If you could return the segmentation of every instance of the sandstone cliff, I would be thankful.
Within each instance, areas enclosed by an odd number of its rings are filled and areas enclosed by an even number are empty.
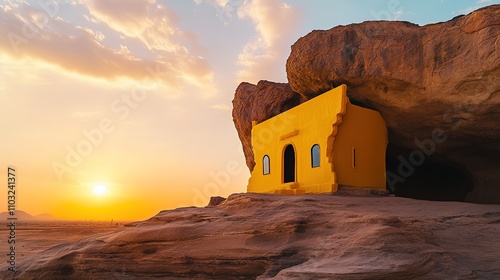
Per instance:
[[[286,66],[289,85],[266,82],[255,86],[244,83],[235,91],[233,118],[243,145],[248,167],[253,170],[254,162],[249,139],[252,120],[263,120],[277,114],[281,105],[286,103],[297,104],[296,100],[307,100],[345,82],[348,86],[348,94],[352,103],[379,111],[386,121],[389,132],[389,142],[387,164],[390,186],[398,195],[439,200],[463,200],[487,203],[500,203],[500,117],[500,5],[493,5],[447,22],[422,26],[404,22],[388,22],[380,21],[340,26],[324,31],[316,30],[301,38],[293,45]],[[411,164],[412,172],[401,172],[401,165],[405,161]]]

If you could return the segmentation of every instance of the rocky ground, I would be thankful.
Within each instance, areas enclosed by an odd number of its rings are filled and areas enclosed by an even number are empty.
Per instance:
[[[500,279],[500,205],[483,205],[459,202],[435,202],[395,197],[332,195],[312,195],[296,196],[253,194],[234,194],[218,205],[204,208],[190,207],[161,212],[147,221],[133,223],[112,233],[105,233],[57,246],[26,259],[19,264],[15,279],[389,279]],[[4,265],[1,269],[0,278],[7,279],[13,278]]]
[[[3,255],[4,252],[8,253],[11,245],[16,245],[16,262],[24,263],[25,259],[41,253],[47,249],[66,242],[74,242],[85,237],[107,232],[111,232],[123,227],[126,222],[103,222],[99,221],[95,222],[87,221],[73,221],[53,220],[35,221],[18,219],[16,223],[16,244],[9,244],[6,242],[0,242],[0,251]],[[9,237],[10,229],[6,223],[0,227],[0,236]],[[0,256],[2,262],[3,260]]]

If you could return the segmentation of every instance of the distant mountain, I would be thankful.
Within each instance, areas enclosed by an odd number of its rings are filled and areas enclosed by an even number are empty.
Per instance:
[[[10,217],[15,217],[19,220],[32,221],[37,221],[54,220],[58,220],[60,219],[50,214],[44,213],[46,214],[35,215],[35,216],[28,213],[24,211],[18,210],[15,211],[15,216],[10,216],[9,212],[1,212],[0,215],[0,220],[5,220]]]

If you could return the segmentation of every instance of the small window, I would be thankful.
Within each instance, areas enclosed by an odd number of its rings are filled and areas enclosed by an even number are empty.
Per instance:
[[[311,151],[311,162],[312,168],[319,167],[320,165],[320,148],[318,144],[316,144],[312,146]]]
[[[352,167],[355,168],[356,166],[356,150],[354,147],[352,150]]]
[[[270,159],[268,155],[265,155],[263,158],[263,174],[266,175],[270,174]]]

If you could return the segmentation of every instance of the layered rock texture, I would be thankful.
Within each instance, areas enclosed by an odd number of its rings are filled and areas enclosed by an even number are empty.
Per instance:
[[[96,235],[83,240],[60,245],[18,262],[15,279],[195,279],[488,279],[500,279],[500,244],[498,240],[500,229],[500,205],[484,205],[459,202],[436,202],[393,197],[358,197],[323,195],[304,195],[300,196],[249,194],[235,194],[216,206],[201,208],[191,207],[162,212],[147,221],[135,223],[115,232]],[[12,275],[3,263],[0,269],[0,279],[12,279]]]
[[[352,103],[379,111],[387,123],[389,134],[389,142],[387,158],[388,178],[388,187],[398,195],[412,197],[441,200],[462,200],[486,203],[500,203],[500,102],[500,5],[493,5],[447,22],[422,26],[404,22],[388,22],[380,21],[340,26],[324,31],[314,31],[301,38],[293,45],[286,66],[289,84],[275,84],[265,81],[260,82],[255,86],[243,82],[236,90],[234,101],[233,118],[244,148],[248,166],[252,171],[254,163],[250,142],[251,120],[262,121],[275,115],[287,108],[284,104],[297,104],[297,100],[303,102],[341,84],[348,84],[348,95]]]

